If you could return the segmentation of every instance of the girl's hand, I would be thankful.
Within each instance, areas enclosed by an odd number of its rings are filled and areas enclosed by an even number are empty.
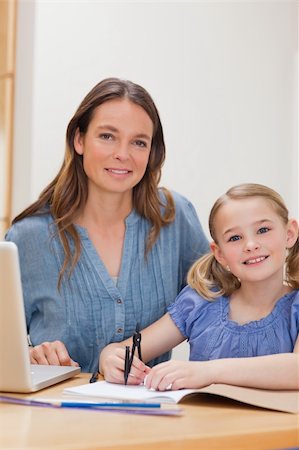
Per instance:
[[[212,375],[210,369],[210,361],[200,362],[202,361],[176,361],[172,360],[170,361],[159,364],[151,369],[149,374],[147,375],[145,383],[146,387],[160,391],[164,391],[169,389],[176,390],[186,388],[200,388],[208,385],[213,382]]]
[[[106,381],[113,383],[124,384],[125,351],[125,347],[121,346],[117,343],[113,343],[104,348],[100,355],[100,365],[99,363],[100,370]],[[144,378],[150,372],[150,368],[146,366],[143,362],[139,360],[137,356],[134,357],[127,383],[133,385],[138,385],[143,382]]]
[[[52,342],[44,342],[39,345],[33,347],[29,347],[30,356],[30,360],[31,364],[48,365],[73,366],[79,366],[79,364],[72,360],[63,342],[59,341],[54,341]]]

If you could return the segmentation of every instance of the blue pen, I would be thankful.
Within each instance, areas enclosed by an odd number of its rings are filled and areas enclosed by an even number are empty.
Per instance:
[[[121,408],[160,408],[162,404],[158,403],[138,403],[126,402],[128,403],[122,402],[109,402],[95,403],[73,402],[61,402],[60,405],[62,407],[66,407],[73,408],[71,407],[86,408],[103,408],[107,407],[112,408],[110,407]]]
[[[54,401],[41,401],[29,399],[6,396],[0,395],[0,402],[32,406],[57,407],[76,408],[84,408],[88,409],[97,408],[145,408],[160,408],[162,404],[158,403],[144,403],[122,402],[104,402],[90,403],[86,402]]]

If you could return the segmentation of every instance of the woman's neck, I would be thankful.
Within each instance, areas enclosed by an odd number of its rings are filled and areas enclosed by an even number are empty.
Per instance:
[[[121,222],[123,223],[132,210],[132,195],[128,195],[128,193],[122,194],[108,194],[95,197],[91,195],[89,195],[83,210],[76,221],[80,225],[86,227],[92,224],[104,228],[115,225]]]
[[[82,226],[87,230],[89,238],[92,242],[108,272],[113,277],[117,277],[120,271],[125,234],[126,229],[125,220],[132,210],[132,196],[125,194],[115,194],[105,193],[104,195],[98,196],[90,195],[82,212],[75,223]]]

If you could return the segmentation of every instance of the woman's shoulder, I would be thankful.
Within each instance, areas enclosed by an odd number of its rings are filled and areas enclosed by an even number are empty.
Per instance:
[[[175,204],[177,211],[185,210],[186,206],[188,208],[194,209],[194,207],[192,203],[188,198],[181,194],[175,191],[172,191],[171,189],[170,194],[171,194]]]
[[[26,217],[14,223],[7,231],[5,236],[5,240],[9,241],[20,242],[24,239],[31,239],[36,240],[42,236],[49,236],[49,227],[52,222],[53,224],[53,217],[48,213],[36,215]]]
[[[175,207],[175,218],[174,223],[183,225],[185,222],[189,225],[197,227],[200,222],[197,212],[192,202],[187,198],[183,195],[171,190],[169,193],[172,197]],[[164,189],[160,189],[160,198],[163,204],[166,200]]]

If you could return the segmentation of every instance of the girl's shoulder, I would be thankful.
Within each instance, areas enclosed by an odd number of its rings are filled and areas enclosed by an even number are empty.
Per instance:
[[[293,290],[289,295],[290,301],[291,299],[292,306],[292,310],[298,314],[298,319],[299,317],[299,290]]]
[[[223,297],[219,297],[211,301],[204,298],[189,286],[186,286],[177,297],[174,303],[168,307],[168,312],[176,325],[180,330],[184,336],[188,337],[190,333],[190,329],[195,323],[200,324],[200,328],[204,330],[218,323],[221,316],[221,311],[223,307],[222,302]]]
[[[187,284],[182,290],[177,297],[174,303],[173,303],[167,308],[170,313],[174,311],[181,312],[179,313],[186,315],[193,314],[197,316],[201,314],[214,314],[215,309],[218,309],[223,298],[222,296],[216,298],[211,300],[206,299]]]

